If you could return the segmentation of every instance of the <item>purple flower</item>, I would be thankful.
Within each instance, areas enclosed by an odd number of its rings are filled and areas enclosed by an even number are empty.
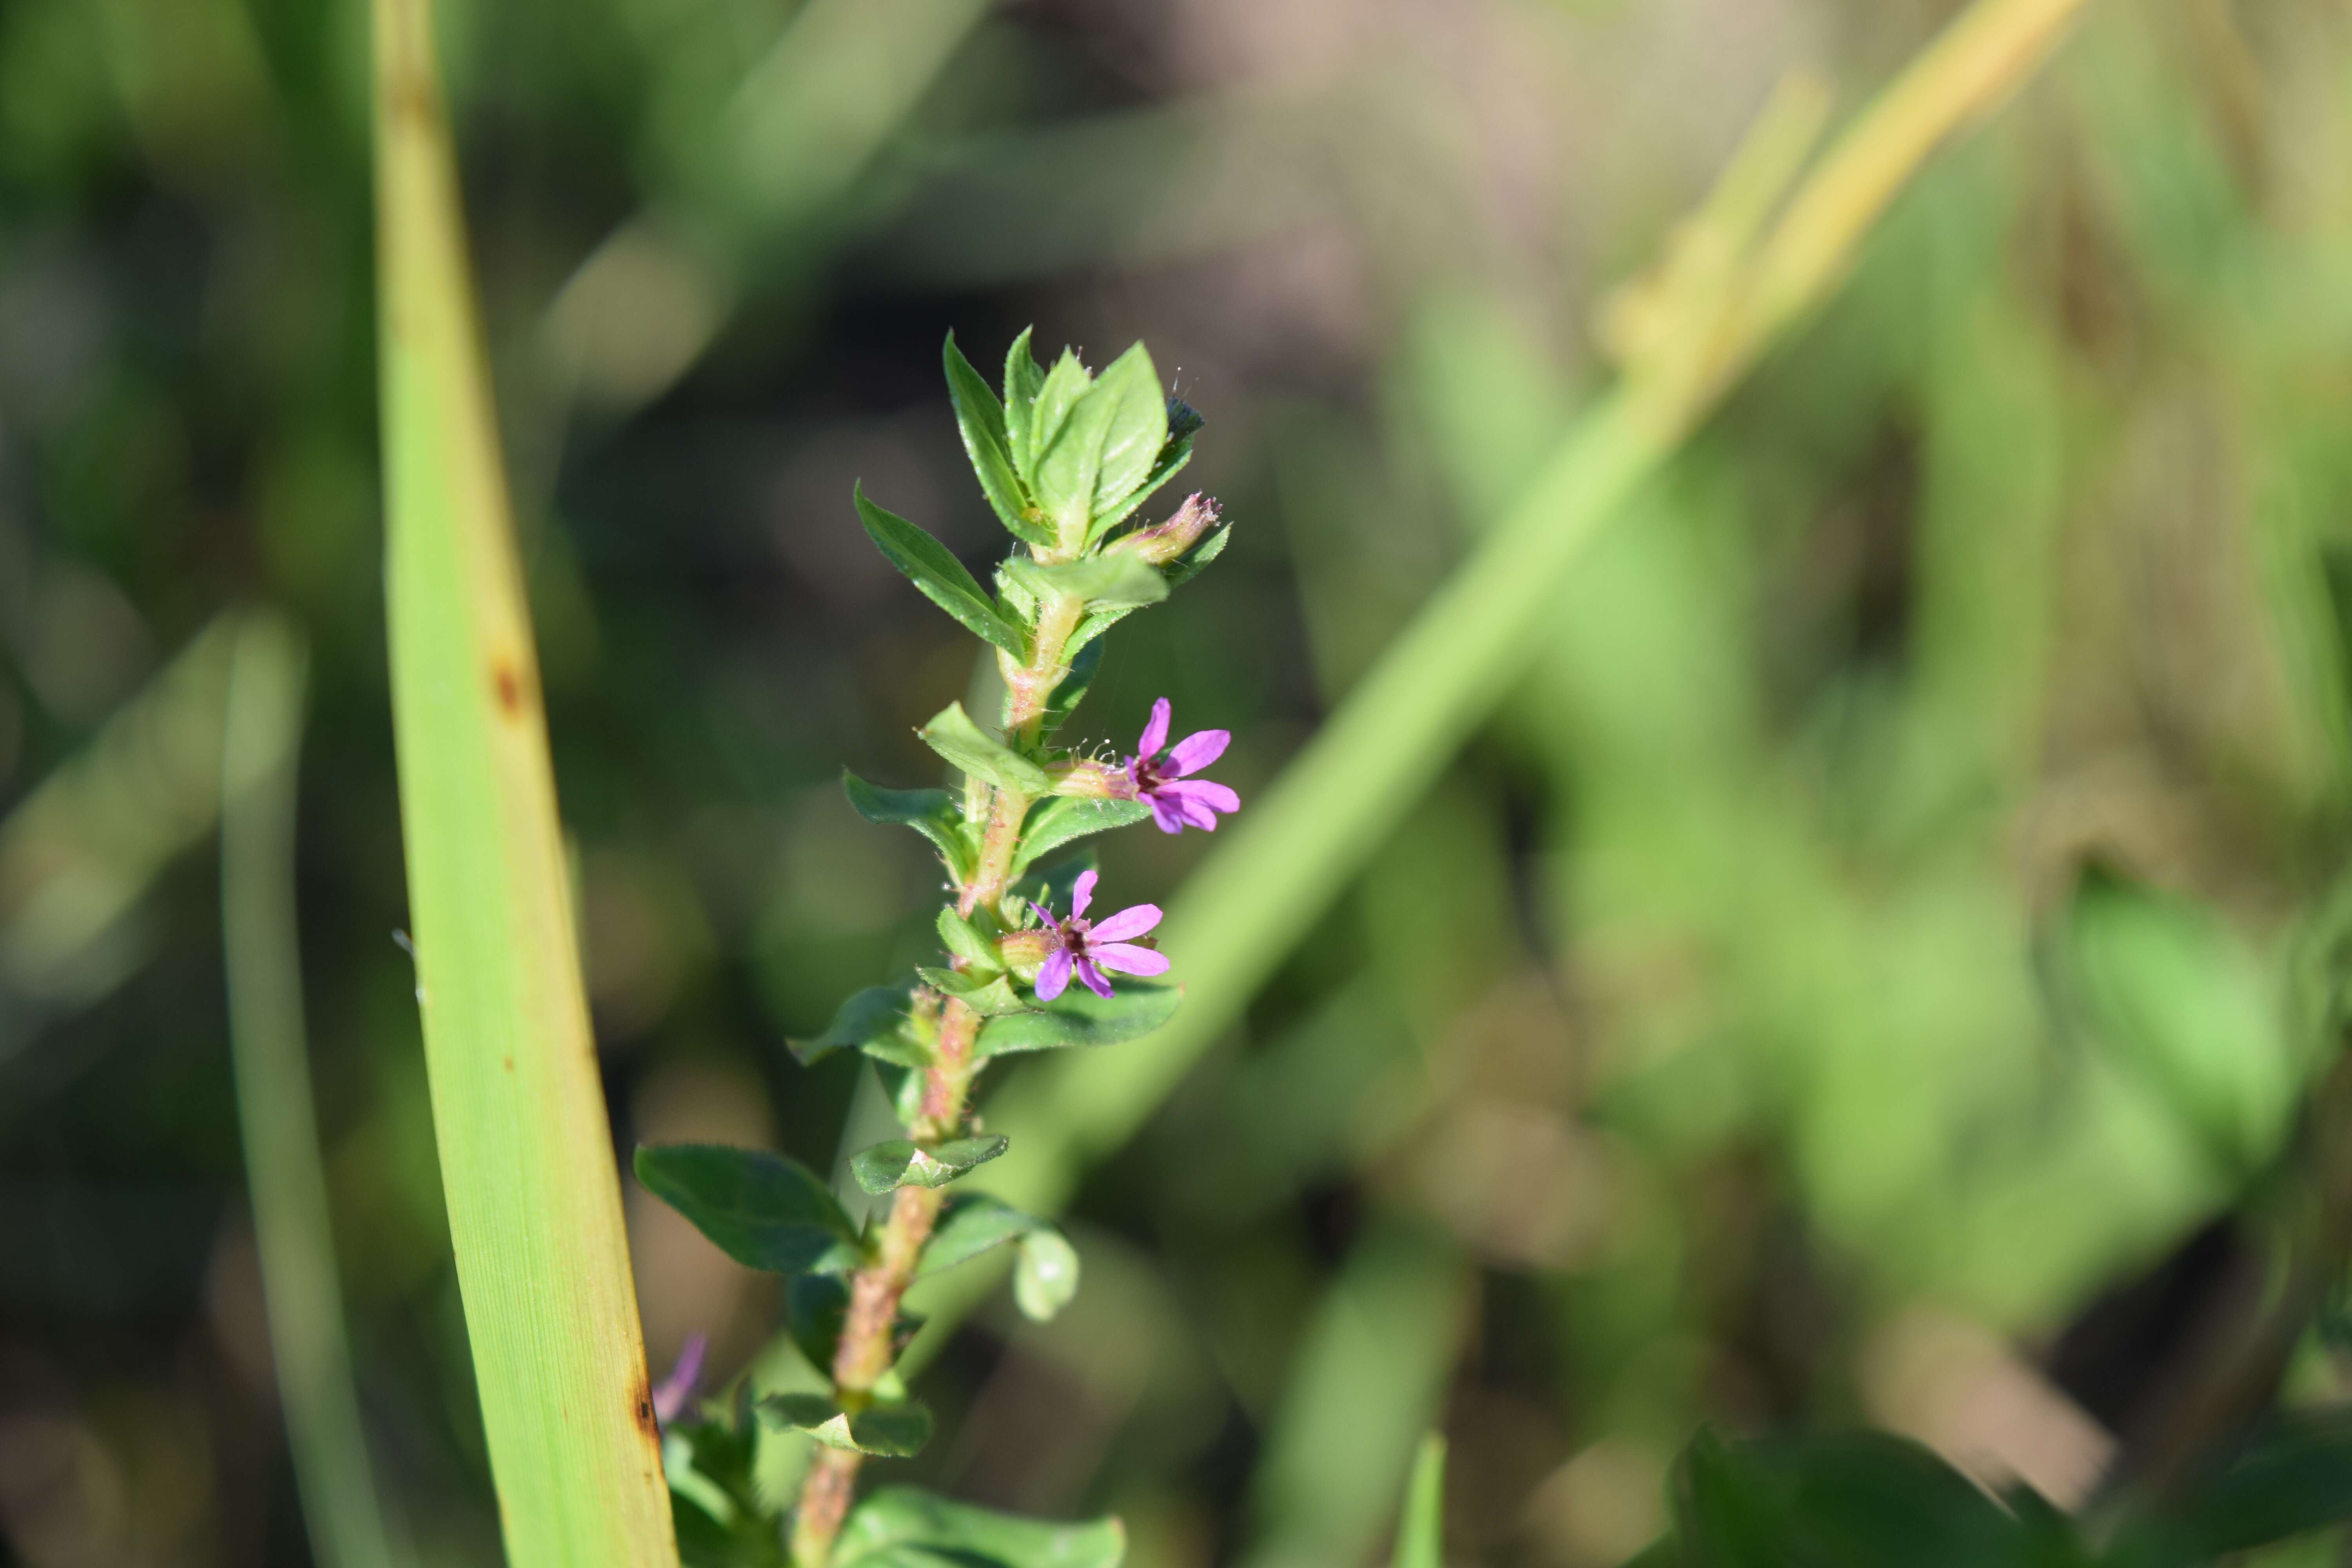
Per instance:
[[[1051,1001],[1063,994],[1073,973],[1099,996],[1109,998],[1114,992],[1103,971],[1153,976],[1167,972],[1171,961],[1156,951],[1128,940],[1146,934],[1159,923],[1162,913],[1156,905],[1136,905],[1093,923],[1085,919],[1098,873],[1091,868],[1078,876],[1073,887],[1071,916],[1059,921],[1044,905],[1031,905],[1058,944],[1042,964],[1034,987],[1039,1001]]]
[[[666,1427],[686,1410],[698,1384],[708,1346],[708,1337],[698,1331],[688,1337],[668,1375],[652,1391],[652,1401],[658,1422]]]
[[[1238,811],[1238,795],[1224,784],[1187,777],[1213,763],[1229,745],[1230,732],[1221,730],[1197,731],[1166,751],[1172,707],[1165,697],[1155,701],[1150,721],[1139,741],[1138,753],[1126,763],[1127,780],[1133,797],[1150,802],[1156,824],[1165,834],[1178,834],[1187,825],[1212,831],[1216,827],[1216,813]]]

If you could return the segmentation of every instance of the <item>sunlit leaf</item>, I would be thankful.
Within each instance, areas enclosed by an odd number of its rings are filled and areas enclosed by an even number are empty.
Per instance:
[[[1152,816],[1150,805],[1146,801],[1058,796],[1050,798],[1033,808],[1025,821],[1011,868],[1016,876],[1039,857],[1083,837],[1142,822]]]
[[[961,880],[969,876],[974,849],[952,797],[944,790],[898,790],[877,787],[845,770],[843,774],[845,793],[857,814],[870,823],[910,826],[930,841],[940,854],[951,876]]]
[[[923,529],[865,499],[861,486],[855,489],[853,499],[863,526],[883,555],[926,595],[976,635],[1017,658],[1025,657],[1025,637],[1022,630],[1001,616],[992,601],[953,554]]]
[[[958,349],[951,331],[942,351],[950,394],[964,447],[984,493],[1002,521],[1017,537],[1033,543],[1052,543],[1052,528],[1031,514],[1025,489],[1011,458],[1004,406]]]
[[[1047,794],[1051,781],[1036,764],[983,732],[956,702],[934,717],[918,732],[930,748],[960,771],[996,785],[1034,796]]]
[[[958,1140],[926,1146],[904,1139],[886,1141],[860,1152],[850,1161],[853,1176],[863,1190],[877,1196],[909,1184],[934,1188],[947,1184],[977,1166],[1003,1155],[1009,1143],[1002,1135]]]
[[[929,1440],[933,1424],[929,1408],[916,1402],[873,1405],[853,1414],[845,1411],[829,1396],[814,1394],[790,1393],[768,1395],[758,1405],[762,1417],[777,1426],[803,1431],[826,1446],[884,1458],[910,1458],[919,1453]]]

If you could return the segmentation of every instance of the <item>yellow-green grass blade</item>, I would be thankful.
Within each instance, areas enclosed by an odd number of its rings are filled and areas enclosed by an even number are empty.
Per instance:
[[[257,613],[237,625],[229,665],[221,795],[223,925],[234,1075],[248,1189],[279,1396],[313,1555],[324,1568],[391,1568],[394,1559],[373,1482],[352,1373],[306,1048],[294,888],[295,783],[305,679],[305,656],[299,635],[278,616]]]
[[[509,1564],[665,1564],[677,1562],[607,1121],[582,981],[536,665],[468,275],[453,153],[440,101],[427,0],[375,0],[374,14],[379,321],[395,740],[424,1035],[450,1226]]]

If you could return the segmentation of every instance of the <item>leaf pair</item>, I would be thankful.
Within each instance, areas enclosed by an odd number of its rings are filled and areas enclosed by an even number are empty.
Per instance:
[[[1067,349],[1047,372],[1031,355],[1031,332],[1024,331],[1007,353],[1003,403],[999,404],[950,339],[944,351],[951,392],[967,446],[993,505],[1002,489],[1013,492],[996,509],[1017,537],[1073,552],[1089,547],[1188,460],[1191,433],[1171,440],[1168,401],[1147,350],[1138,342],[1096,377]]]

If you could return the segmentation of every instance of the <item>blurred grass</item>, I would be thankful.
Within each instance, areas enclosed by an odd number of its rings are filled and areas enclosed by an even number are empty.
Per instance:
[[[321,1163],[303,1015],[299,922],[294,899],[295,789],[302,721],[306,658],[298,634],[274,614],[252,611],[235,623],[226,697],[222,791],[222,923],[239,1123],[276,1373],[313,1553],[323,1568],[391,1568],[395,1559],[373,1484],[345,1328],[327,1183]]]

